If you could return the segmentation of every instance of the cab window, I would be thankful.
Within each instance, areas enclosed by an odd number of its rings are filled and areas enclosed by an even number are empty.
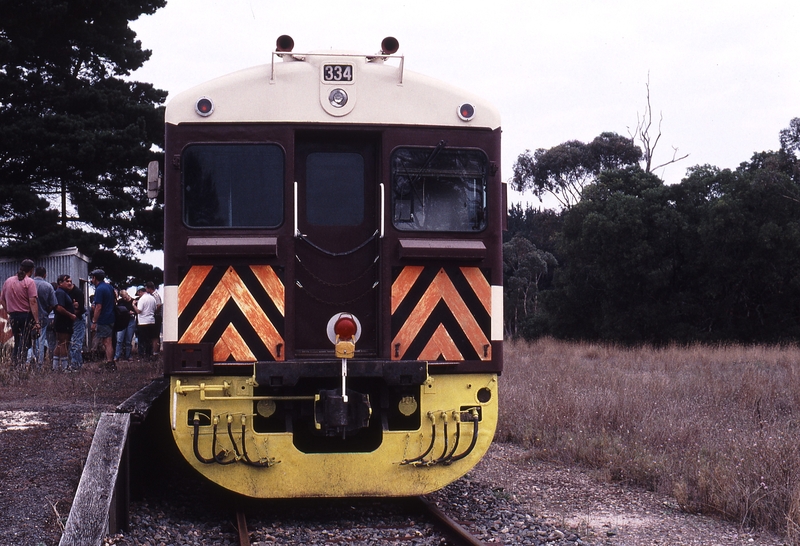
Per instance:
[[[269,228],[278,227],[283,221],[284,163],[283,151],[279,146],[267,144],[238,144],[210,145],[189,145],[182,154],[182,178],[184,222],[191,227],[256,227]]]
[[[474,232],[484,230],[487,224],[486,211],[488,158],[481,150],[447,148],[442,144],[433,148],[411,147],[397,148],[391,158],[392,196],[392,217],[394,227],[404,231],[433,231]]]

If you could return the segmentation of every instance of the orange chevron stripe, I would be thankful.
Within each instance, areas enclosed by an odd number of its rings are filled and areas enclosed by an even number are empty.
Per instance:
[[[233,356],[234,360],[239,362],[246,361],[256,361],[255,357],[233,324],[229,324],[217,343],[214,348],[213,355],[215,361],[227,361],[230,356]]]
[[[253,272],[269,296],[281,315],[285,316],[285,307],[284,309],[285,296],[284,285],[271,266],[265,265],[259,266],[251,266],[250,268]]]
[[[440,324],[431,338],[419,355],[419,359],[424,360],[437,360],[440,356],[447,360],[455,361],[459,360],[463,360],[463,356],[457,348],[450,335],[447,331],[444,325]]]
[[[283,355],[277,356],[276,346],[284,342],[279,333],[253,297],[233,267],[229,267],[200,311],[181,337],[178,343],[199,343],[207,332],[227,302],[232,298],[247,319],[251,321],[255,330],[259,332],[268,349],[276,360],[283,360]]]
[[[484,346],[491,345],[479,325],[466,305],[444,269],[442,268],[438,273],[392,341],[392,346],[400,344],[401,354],[394,359],[402,358],[406,350],[417,335],[439,301],[443,300],[448,307],[463,330],[472,346],[484,361],[491,358],[491,351],[487,356],[483,356]]]
[[[193,266],[181,282],[178,289],[178,315],[180,315],[188,304],[191,299],[198,290],[212,269],[212,266]]]
[[[487,313],[491,316],[491,287],[488,281],[479,268],[473,267],[461,267],[460,269],[463,274],[482,304]]]
[[[400,274],[392,285],[391,302],[391,313],[393,314],[401,303],[423,270],[423,266],[408,266],[403,268]]]

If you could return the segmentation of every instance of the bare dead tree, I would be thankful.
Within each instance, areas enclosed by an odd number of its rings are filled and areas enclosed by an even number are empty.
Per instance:
[[[658,143],[662,135],[661,128],[661,124],[663,120],[663,113],[659,113],[659,117],[657,129],[657,133],[654,137],[651,133],[653,126],[653,114],[651,106],[649,78],[649,72],[646,84],[646,107],[644,112],[640,118],[637,112],[637,122],[635,130],[632,135],[629,131],[632,142],[637,140],[641,143],[643,150],[643,159],[645,163],[645,172],[649,173],[658,169],[687,158],[689,154],[678,157],[678,147],[673,147],[673,156],[670,160],[655,166],[652,166],[654,154]]]

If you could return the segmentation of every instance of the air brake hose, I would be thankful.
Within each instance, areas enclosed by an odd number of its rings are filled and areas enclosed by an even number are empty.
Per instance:
[[[242,455],[246,464],[257,467],[267,467],[271,466],[269,461],[252,461],[249,457],[246,450],[245,429],[245,424],[243,418],[242,427]]]
[[[448,459],[444,464],[448,465],[456,461],[460,460],[464,458],[470,454],[474,448],[476,444],[479,432],[479,420],[477,412],[474,408],[471,412],[472,420],[474,425],[473,432],[473,436],[470,444],[466,450],[462,453],[454,456]]]
[[[441,463],[446,457],[448,450],[448,433],[447,416],[445,412],[442,412],[442,416],[444,425],[444,442],[442,455],[438,458],[434,460],[428,462],[427,464],[433,465]]]
[[[429,412],[428,417],[431,418],[432,423],[431,434],[431,442],[427,449],[424,453],[417,457],[413,459],[408,460],[404,460],[399,464],[404,465],[416,463],[422,460],[430,453],[434,446],[436,435],[436,429],[435,418],[433,418]]]
[[[199,428],[200,424],[199,414],[195,413],[193,420],[194,433],[193,440],[193,447],[194,453],[197,459],[202,463],[206,464],[210,464],[216,462],[215,458],[207,459],[201,456],[198,445]],[[213,454],[213,447],[212,452]]]
[[[441,462],[446,465],[452,460],[454,454],[458,447],[460,441],[461,431],[461,423],[459,420],[456,424],[456,433],[453,446],[449,453],[447,455]]]
[[[217,433],[218,417],[215,417],[213,425],[212,455],[214,453],[214,459],[218,464],[225,465],[233,463],[237,460],[235,457],[229,460],[225,461],[223,458],[225,454],[225,450],[220,451],[218,454],[216,453]]]

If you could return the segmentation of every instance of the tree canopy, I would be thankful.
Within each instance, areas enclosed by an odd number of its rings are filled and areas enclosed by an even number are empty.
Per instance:
[[[601,171],[633,165],[641,159],[642,151],[630,139],[611,132],[604,132],[588,144],[575,140],[566,142],[549,149],[538,149],[531,155],[529,150],[519,156],[513,167],[513,186],[515,190],[522,192],[529,190],[541,200],[544,195],[549,194],[556,198],[561,206],[568,209],[580,201],[582,189],[594,180]]]
[[[511,259],[542,244],[551,246],[553,258],[547,273],[553,282],[536,292],[539,302],[535,317],[525,319],[537,327],[519,330],[524,335],[550,334],[565,338],[612,340],[625,343],[714,342],[782,342],[800,339],[800,180],[797,154],[800,149],[800,118],[796,118],[780,134],[781,147],[776,151],[758,152],[734,170],[704,165],[693,166],[679,184],[669,185],[637,165],[602,169],[581,191],[580,200],[561,212],[511,209],[509,226],[514,228],[514,237],[530,237],[529,247],[517,241],[510,252]],[[507,265],[506,278],[507,309],[518,314],[523,304],[519,274]]]
[[[166,0],[31,0],[24,2],[0,0],[0,207],[0,242],[6,254],[38,255],[67,246],[77,246],[90,257],[101,248],[129,257],[146,248],[163,248],[163,221],[160,205],[148,199],[144,188],[145,168],[163,142],[163,104],[167,94],[150,84],[130,80],[129,76],[150,57],[128,23],[165,5]]]

